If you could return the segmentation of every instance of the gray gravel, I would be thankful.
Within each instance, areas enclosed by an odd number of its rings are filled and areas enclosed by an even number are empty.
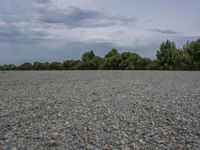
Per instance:
[[[29,71],[25,72],[21,71],[11,72],[0,72],[0,149],[11,149],[15,150],[32,149],[97,149],[102,149],[106,150],[113,149],[129,150],[134,149],[200,149],[200,72],[137,71],[43,71],[39,72],[35,71]]]

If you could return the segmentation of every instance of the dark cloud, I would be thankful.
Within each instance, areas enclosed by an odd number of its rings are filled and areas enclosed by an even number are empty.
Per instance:
[[[45,23],[56,24],[63,24],[71,28],[77,28],[81,27],[84,28],[103,27],[115,25],[122,25],[131,23],[136,21],[136,19],[134,18],[130,18],[125,16],[117,15],[113,15],[105,14],[102,12],[97,11],[93,10],[85,10],[75,7],[70,7],[69,9],[61,10],[62,9],[56,10],[51,10],[41,9],[40,12],[40,21]]]
[[[177,32],[169,29],[149,29],[149,31],[158,32],[158,33],[167,34],[177,34]]]
[[[43,4],[50,3],[52,1],[50,0],[37,0],[38,2]]]
[[[14,38],[24,36],[24,34],[14,29],[10,29],[12,30],[0,30],[0,38]]]
[[[11,26],[7,25],[9,26],[1,27],[0,30],[0,41],[14,42],[18,42],[22,40],[25,40],[30,39],[28,40],[37,39],[45,39],[43,38],[48,37],[48,33],[47,33],[44,31],[36,31],[28,29],[23,29],[22,31],[22,27]]]
[[[74,25],[81,22],[81,21],[86,20],[98,18],[101,14],[97,12],[88,10],[86,11],[82,10],[78,8],[73,7],[68,10],[48,10],[44,9],[40,11],[41,15],[41,21],[48,23],[61,23],[69,25]]]

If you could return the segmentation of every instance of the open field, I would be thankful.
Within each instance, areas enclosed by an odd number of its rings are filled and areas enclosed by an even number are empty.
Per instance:
[[[0,72],[0,149],[64,149],[125,149],[123,150],[136,149],[200,149],[200,72],[181,72],[175,71],[171,72],[165,71],[43,71],[39,72],[35,71]]]

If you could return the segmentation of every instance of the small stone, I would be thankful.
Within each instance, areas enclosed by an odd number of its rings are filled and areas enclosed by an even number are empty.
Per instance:
[[[94,148],[91,144],[87,144],[86,147],[87,150],[93,150]]]
[[[110,150],[110,146],[107,144],[105,144],[102,148],[102,150]]]
[[[50,143],[56,143],[56,141],[54,140],[50,140]]]
[[[145,145],[145,142],[141,139],[139,139],[139,142],[143,145]]]
[[[62,113],[58,113],[58,117],[61,118],[62,117]]]
[[[125,140],[120,140],[120,142],[123,146],[126,142]]]
[[[56,137],[60,134],[56,132],[55,132],[51,134],[53,137]]]

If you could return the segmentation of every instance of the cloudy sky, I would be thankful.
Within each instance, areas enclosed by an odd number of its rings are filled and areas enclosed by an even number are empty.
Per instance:
[[[155,58],[155,54],[161,42],[167,39],[175,41],[180,48],[187,40],[194,40],[200,36],[200,0],[142,0],[0,0],[0,64],[11,63],[19,64],[24,62],[43,61],[62,61],[66,59],[79,59],[85,51],[93,49],[97,55],[104,56],[112,47],[119,49],[121,52],[126,51],[131,51],[136,52],[145,57]]]

